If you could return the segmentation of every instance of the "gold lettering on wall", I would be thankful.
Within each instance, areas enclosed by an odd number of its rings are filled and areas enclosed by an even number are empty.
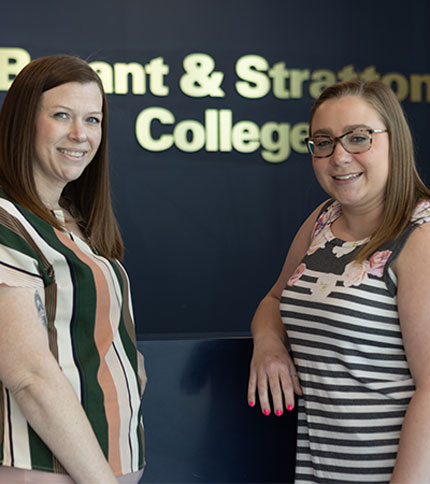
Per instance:
[[[15,77],[31,60],[30,54],[24,49],[15,47],[7,48],[0,48],[0,91],[7,91],[12,83]]]

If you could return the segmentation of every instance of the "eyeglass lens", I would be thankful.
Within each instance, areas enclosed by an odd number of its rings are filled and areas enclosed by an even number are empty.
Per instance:
[[[360,153],[368,150],[371,144],[372,140],[371,134],[366,131],[358,130],[350,133],[347,133],[338,139],[346,151],[353,153]],[[334,146],[337,141],[328,136],[315,136],[310,144],[311,152],[317,156],[329,156],[334,150]]]

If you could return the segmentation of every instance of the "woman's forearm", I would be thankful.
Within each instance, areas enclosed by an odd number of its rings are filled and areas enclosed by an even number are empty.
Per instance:
[[[287,337],[284,325],[282,323],[280,315],[279,300],[271,295],[267,295],[260,303],[253,318],[251,326],[251,331],[255,342],[261,339],[271,339],[278,340],[284,344],[285,344]]]
[[[35,431],[58,459],[76,483],[95,484],[117,482],[105,458],[86,415],[72,387],[59,368],[48,362],[45,366],[45,375],[32,375],[22,381],[18,388],[11,392],[28,422]]]

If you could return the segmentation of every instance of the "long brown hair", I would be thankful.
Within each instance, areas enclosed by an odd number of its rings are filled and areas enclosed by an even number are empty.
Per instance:
[[[370,240],[358,254],[357,260],[362,261],[369,257],[378,247],[400,235],[410,220],[413,211],[419,201],[430,198],[430,191],[421,180],[416,167],[412,137],[408,124],[401,106],[393,91],[381,81],[369,81],[351,80],[337,83],[325,89],[316,101],[311,111],[310,120],[310,131],[315,113],[319,106],[329,99],[340,98],[347,96],[358,96],[365,100],[379,115],[388,132],[389,140],[389,173],[386,188],[383,221]]]
[[[33,161],[35,157],[35,122],[42,95],[45,91],[69,82],[87,83],[94,82],[99,86],[103,101],[102,137],[97,153],[79,178],[67,184],[62,194],[62,201],[68,203],[79,216],[79,223],[88,236],[92,247],[105,257],[122,259],[124,250],[123,243],[112,207],[110,195],[107,142],[108,122],[107,101],[100,78],[87,62],[75,56],[57,55],[37,59],[29,63],[15,78],[5,98],[0,115],[0,185],[8,196],[18,203],[57,228],[61,228],[56,219],[41,201],[36,189],[33,173]]]

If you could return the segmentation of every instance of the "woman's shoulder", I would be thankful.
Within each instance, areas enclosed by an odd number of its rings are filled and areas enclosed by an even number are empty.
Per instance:
[[[397,262],[396,260],[395,271],[398,276],[411,272],[418,278],[418,273],[423,270],[429,275],[430,264],[426,262],[430,260],[430,222],[430,206],[426,208],[420,203],[421,206],[415,211],[416,215],[412,216],[413,222],[410,229],[405,231],[407,235],[403,241],[404,247],[402,247]]]
[[[20,218],[22,208],[0,189],[0,211],[2,220],[13,218]]]
[[[430,222],[430,200],[426,199],[420,201],[415,208],[412,214],[410,221],[415,225],[419,225]]]
[[[406,245],[413,254],[421,245],[423,250],[427,253],[430,247],[430,200],[423,200],[418,203],[411,216],[410,235],[408,238],[409,243]]]
[[[317,215],[315,221],[313,233],[313,237],[317,236],[321,232],[327,227],[331,225],[340,215],[342,211],[341,205],[337,200],[333,199],[329,199],[321,204],[316,211]]]

